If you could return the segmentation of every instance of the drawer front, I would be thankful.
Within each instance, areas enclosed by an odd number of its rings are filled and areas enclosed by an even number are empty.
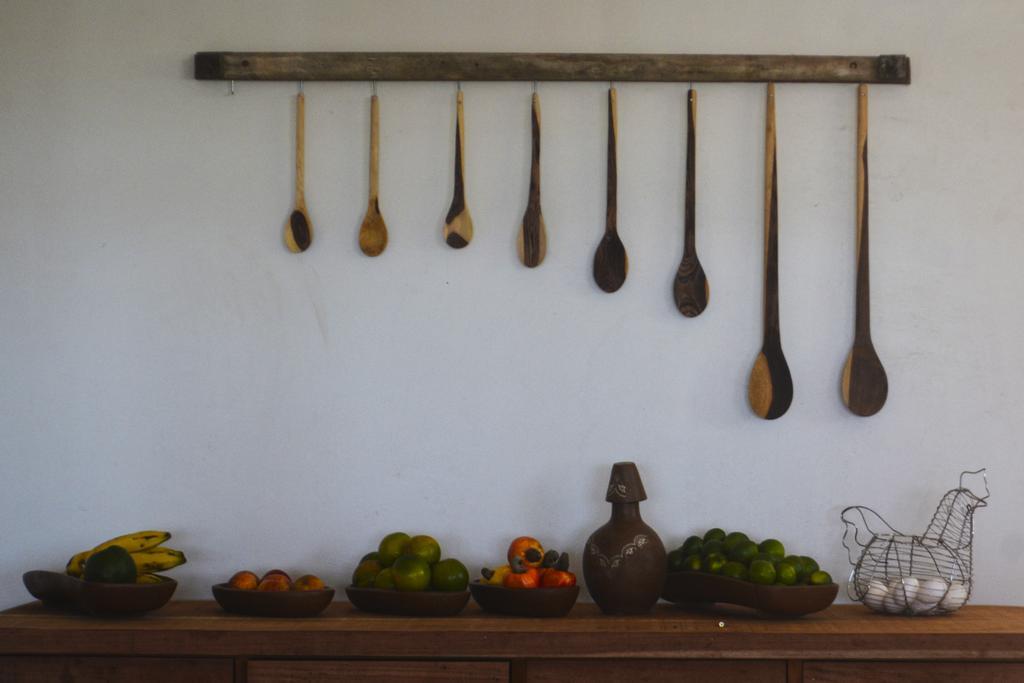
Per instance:
[[[0,683],[47,683],[51,681],[62,683],[135,683],[142,681],[149,683],[231,683],[234,679],[234,665],[231,659],[190,659],[115,657],[1,656],[0,661]]]
[[[937,681],[944,683],[1019,683],[1024,680],[1024,663],[960,662],[806,662],[803,667],[803,680],[807,683],[860,683],[867,680],[873,683],[933,683]]]
[[[768,661],[670,660],[552,660],[544,661],[532,660],[527,663],[527,682],[532,683],[565,683],[569,681],[586,681],[590,683],[609,683],[613,682],[638,683],[673,681],[714,681],[718,683],[786,683],[786,661]]]
[[[430,681],[464,681],[470,683],[507,683],[509,679],[509,668],[507,662],[398,661],[294,661],[250,660],[247,665],[247,683],[313,683],[360,682],[373,683],[379,681],[397,682]]]

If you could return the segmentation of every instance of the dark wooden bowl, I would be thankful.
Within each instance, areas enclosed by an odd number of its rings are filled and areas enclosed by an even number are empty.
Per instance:
[[[800,616],[826,609],[835,599],[838,592],[838,585],[834,583],[820,586],[804,585],[795,586],[761,585],[728,577],[700,572],[691,571],[668,574],[662,596],[665,600],[675,603],[726,603],[753,608],[768,614],[783,616]]]
[[[244,615],[287,618],[301,618],[314,616],[322,612],[333,600],[335,593],[334,588],[326,587],[322,590],[302,591],[265,591],[236,589],[223,582],[213,586],[212,591],[216,601],[225,611]]]
[[[571,611],[577,600],[580,590],[580,586],[525,589],[511,589],[500,586],[477,582],[472,582],[469,587],[472,597],[484,611],[501,614],[530,617],[564,617]]]
[[[410,592],[350,586],[345,589],[350,602],[360,610],[377,613],[411,616],[436,617],[454,616],[463,610],[469,600],[470,595],[468,591],[455,592],[437,591],[422,591]]]
[[[159,609],[169,601],[178,586],[175,580],[161,576],[161,582],[152,584],[121,584],[86,581],[60,572],[36,570],[27,572],[23,576],[24,585],[31,594],[48,606],[100,616],[133,615]]]

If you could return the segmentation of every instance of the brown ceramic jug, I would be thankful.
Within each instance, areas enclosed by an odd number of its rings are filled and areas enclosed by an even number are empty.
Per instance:
[[[612,504],[611,519],[591,535],[586,544],[582,564],[585,583],[593,599],[603,612],[613,614],[635,614],[648,612],[657,601],[663,589],[667,566],[665,549],[657,533],[642,520],[639,509],[639,502],[645,500],[646,496],[636,465],[630,461],[613,464],[606,500]]]

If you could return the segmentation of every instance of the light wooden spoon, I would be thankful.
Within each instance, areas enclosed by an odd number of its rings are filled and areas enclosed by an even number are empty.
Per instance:
[[[517,252],[523,264],[531,268],[538,266],[543,260],[546,254],[546,228],[541,210],[540,195],[540,105],[538,93],[532,95],[532,157],[528,204],[517,240]]]
[[[855,332],[854,342],[843,371],[841,386],[843,401],[852,413],[862,416],[871,416],[881,410],[887,398],[888,387],[887,376],[871,340],[870,325],[870,304],[868,231],[867,86],[862,83],[858,89],[857,170],[857,266]]]
[[[776,152],[774,84],[769,82],[767,90],[764,218],[765,232],[763,323],[763,344],[751,372],[748,387],[748,398],[753,411],[763,419],[775,419],[787,412],[793,397],[793,384],[789,368],[782,351],[780,333],[778,278],[778,194]]]
[[[676,274],[673,285],[674,298],[678,309],[685,317],[696,317],[707,307],[709,295],[709,287],[707,278],[697,255],[695,240],[695,148],[696,92],[691,88],[688,93],[687,144],[684,245],[683,257]]]
[[[369,191],[367,210],[359,232],[359,244],[362,251],[368,256],[376,256],[383,252],[387,245],[388,239],[387,229],[379,207],[379,107],[377,94],[371,96],[371,125],[370,148]]]
[[[617,128],[616,93],[615,88],[608,88],[608,141],[607,164],[606,225],[605,232],[594,255],[593,274],[599,287],[604,291],[610,293],[617,291],[623,284],[626,278],[628,269],[628,257],[624,246],[617,232],[617,160],[616,156]]]
[[[454,184],[453,197],[445,222],[443,232],[446,243],[453,248],[460,249],[468,245],[473,238],[473,225],[469,210],[465,203],[464,180],[465,171],[464,146],[464,124],[463,93],[460,89],[457,94],[457,116],[456,127]]]
[[[313,227],[308,215],[304,195],[304,95],[300,92],[297,96],[296,103],[297,107],[295,173],[295,206],[284,228],[284,241],[288,249],[295,253],[303,252],[311,245],[313,234]]]

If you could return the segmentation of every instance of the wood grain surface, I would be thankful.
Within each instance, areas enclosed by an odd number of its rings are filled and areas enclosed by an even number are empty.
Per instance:
[[[568,681],[585,681],[589,683],[660,683],[666,681],[713,681],[717,683],[780,683],[785,680],[786,661],[713,661],[647,660],[641,661],[621,659],[599,660],[564,659],[564,660],[528,661],[526,680],[530,683],[564,683]]]
[[[215,659],[120,657],[60,657],[38,656],[0,656],[0,683],[94,682],[113,683],[181,683],[231,683],[234,679],[233,661],[227,658]]]
[[[464,99],[463,92],[459,89],[457,96],[454,181],[452,202],[446,217],[443,232],[446,243],[453,248],[460,249],[468,245],[473,236],[473,223],[465,199],[464,177],[465,173],[464,138]]]
[[[697,97],[696,91],[691,88],[688,93],[687,120],[687,153],[686,160],[684,244],[683,256],[673,282],[673,296],[678,309],[685,317],[696,317],[706,308],[709,297],[709,284],[696,250],[696,222],[695,218],[696,196],[696,116]]]
[[[868,98],[867,85],[861,84],[858,88],[857,171],[856,219],[857,239],[857,258],[855,330],[854,342],[845,364],[841,381],[841,392],[844,402],[852,413],[862,416],[870,416],[879,412],[886,402],[888,391],[887,375],[874,347],[871,336],[870,315],[868,196],[868,144],[867,140],[868,112],[867,104]]]
[[[313,236],[313,227],[308,215],[304,193],[304,95],[300,92],[296,98],[296,139],[295,162],[295,206],[285,226],[284,233],[284,240],[288,249],[295,253],[305,251],[311,244]]]
[[[764,247],[763,343],[752,369],[748,385],[748,399],[755,414],[765,419],[777,419],[787,411],[793,399],[793,386],[789,367],[782,350],[780,328],[778,276],[778,195],[774,82],[767,85],[765,150]]]
[[[200,80],[239,80],[472,81],[550,81],[775,82],[910,83],[910,59],[904,55],[860,56],[632,54],[568,53],[395,52],[198,52],[194,58],[194,76]]]
[[[810,683],[861,683],[868,681],[875,683],[1018,683],[1024,680],[1024,663],[980,663],[885,662],[806,662],[803,668],[803,681]]]
[[[382,216],[379,205],[379,103],[377,95],[371,95],[371,126],[368,205],[358,236],[360,248],[367,256],[376,256],[383,252],[387,245],[388,239],[388,234],[385,222]]]
[[[606,196],[606,222],[605,231],[595,253],[593,267],[594,279],[602,290],[609,293],[615,292],[624,284],[628,270],[628,256],[617,230],[617,98],[615,88],[609,88],[608,95],[607,183]]]
[[[246,683],[308,683],[312,681],[365,683],[388,682],[427,683],[433,681],[448,683],[454,681],[469,683],[501,683],[509,680],[509,665],[505,662],[440,662],[422,661],[418,662],[396,661],[385,662],[363,661],[276,661],[261,660],[248,662]]]
[[[540,193],[540,104],[539,95],[535,92],[532,97],[531,116],[531,138],[532,142],[531,169],[529,188],[528,203],[517,239],[517,252],[522,263],[531,268],[538,266],[543,260],[546,254],[547,242],[546,228],[541,210]]]

